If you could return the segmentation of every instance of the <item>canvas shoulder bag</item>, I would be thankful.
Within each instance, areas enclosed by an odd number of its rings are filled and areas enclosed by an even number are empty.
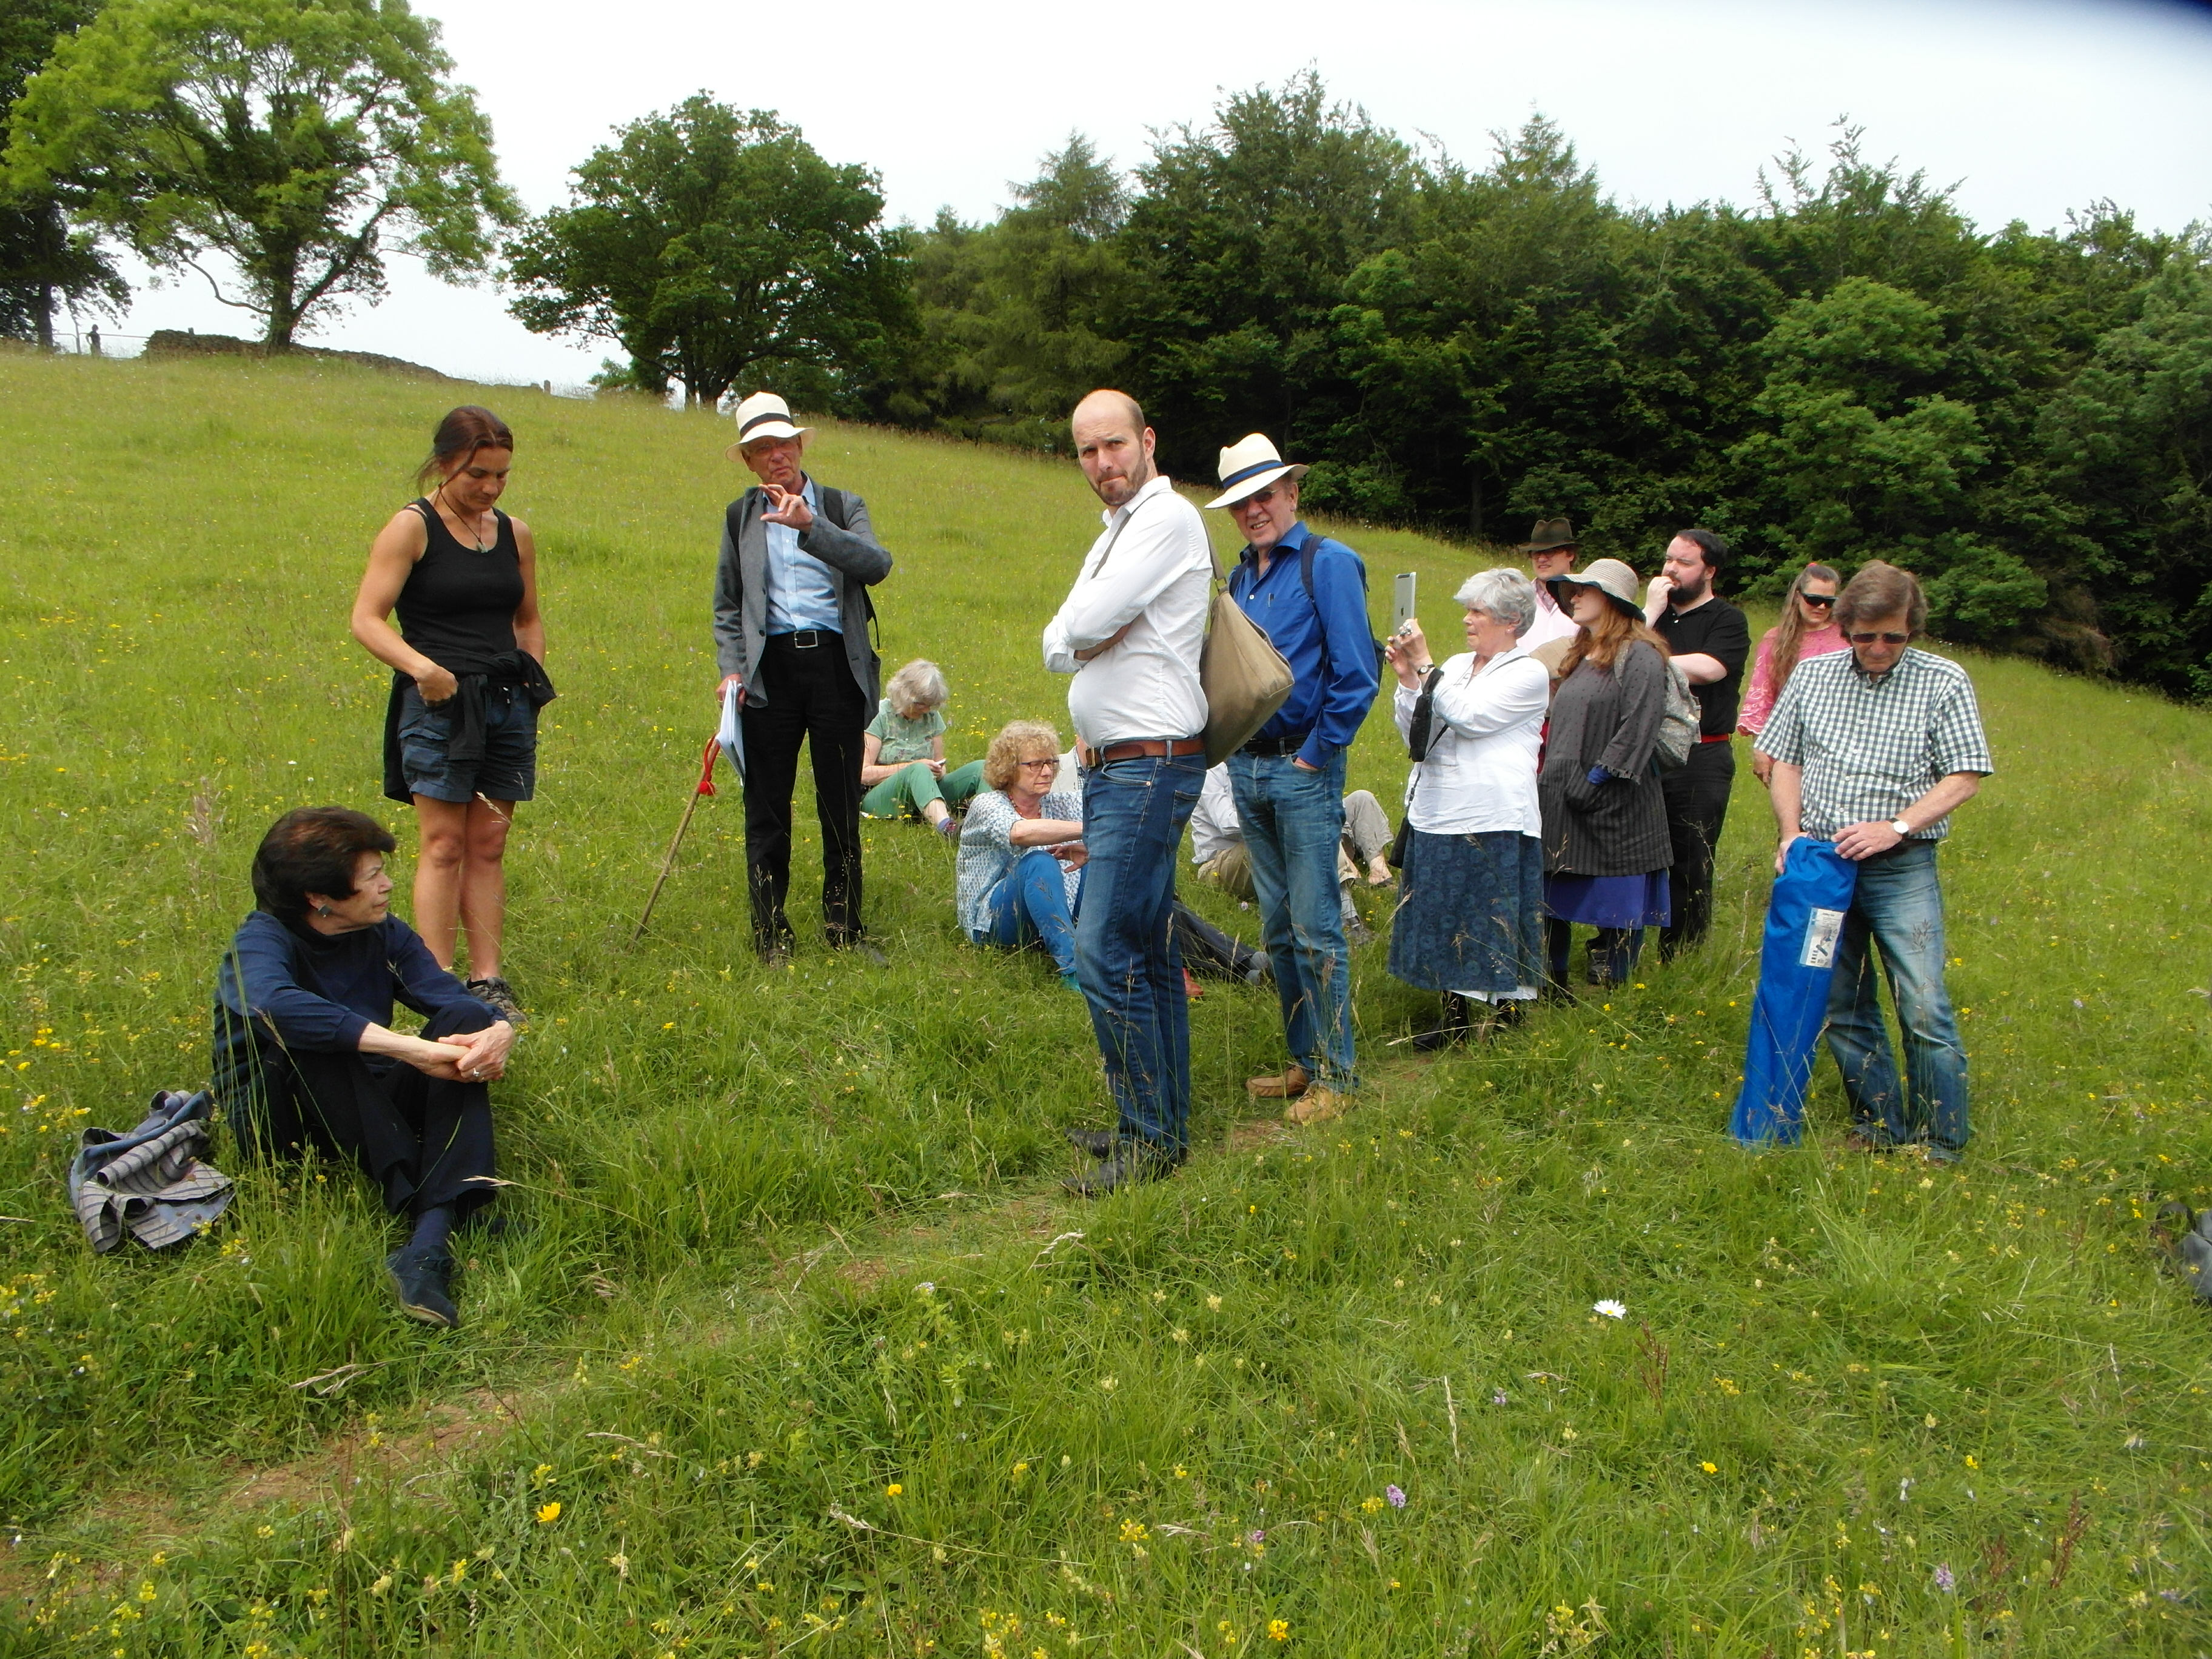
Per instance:
[[[1209,713],[1204,733],[1207,766],[1217,765],[1249,740],[1285,702],[1295,683],[1290,665],[1266,634],[1237,605],[1210,553],[1215,586],[1209,627],[1201,652],[1200,678]]]

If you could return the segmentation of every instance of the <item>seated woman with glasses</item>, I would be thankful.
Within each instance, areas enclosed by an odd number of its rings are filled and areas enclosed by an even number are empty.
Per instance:
[[[1784,599],[1781,621],[1761,638],[1739,714],[1738,731],[1755,738],[1762,732],[1777,701],[1800,662],[1847,648],[1848,642],[1832,620],[1840,577],[1832,567],[1810,562],[1796,576]],[[1762,785],[1767,781],[1774,763],[1754,747],[1752,769]]]
[[[1054,728],[1038,721],[1010,722],[993,738],[982,763],[984,790],[971,801],[961,827],[957,874],[958,924],[973,942],[1016,951],[1040,943],[1052,957],[1064,984],[1075,990],[1074,921],[1084,859],[1082,805],[1079,794],[1054,788],[1060,768],[1060,741]]]

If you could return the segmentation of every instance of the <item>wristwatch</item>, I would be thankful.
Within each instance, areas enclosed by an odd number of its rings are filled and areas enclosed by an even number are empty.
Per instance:
[[[1900,838],[1909,837],[1912,832],[1912,826],[1901,817],[1891,821],[1889,826]]]

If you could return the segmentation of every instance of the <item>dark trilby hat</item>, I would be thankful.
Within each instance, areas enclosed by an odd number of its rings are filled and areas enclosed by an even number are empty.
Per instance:
[[[1516,550],[1526,555],[1576,547],[1578,544],[1568,517],[1539,520],[1533,529],[1530,541]]]

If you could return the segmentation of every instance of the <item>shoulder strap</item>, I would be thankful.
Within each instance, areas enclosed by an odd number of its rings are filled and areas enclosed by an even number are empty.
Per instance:
[[[817,498],[823,514],[834,526],[842,530],[849,529],[848,517],[844,492],[817,483]]]
[[[1144,503],[1141,500],[1131,507],[1120,524],[1115,526],[1091,574],[1095,578],[1103,568],[1121,533],[1133,520],[1136,513]],[[1218,562],[1214,566],[1216,580],[1219,579]],[[1211,547],[1209,539],[1209,556],[1211,560]]]

